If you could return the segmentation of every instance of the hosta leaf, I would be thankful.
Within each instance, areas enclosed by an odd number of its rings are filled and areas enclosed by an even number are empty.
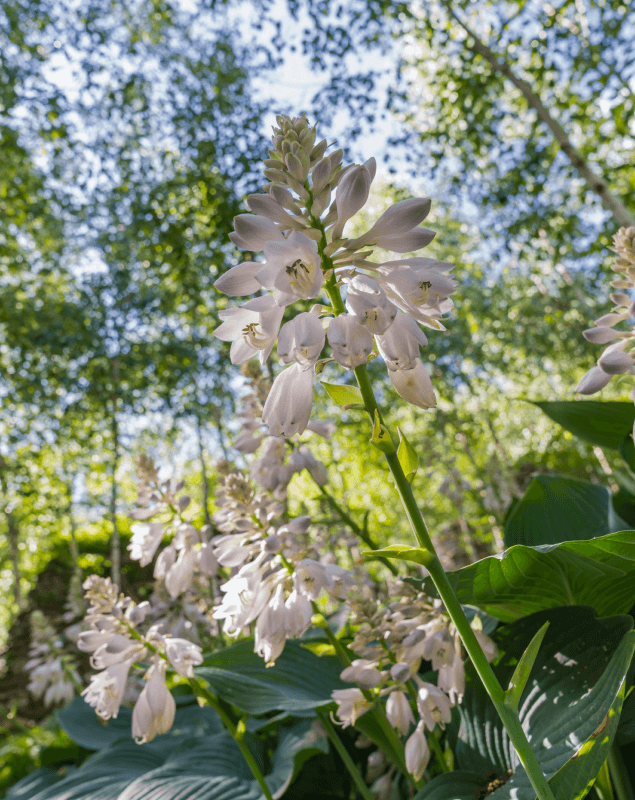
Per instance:
[[[414,796],[413,800],[474,800],[482,792],[484,784],[482,777],[472,772],[461,770],[457,770],[450,773],[439,775],[427,784]]]
[[[94,709],[86,703],[82,697],[77,697],[56,715],[60,726],[74,742],[90,750],[100,750],[117,741],[132,740],[132,711],[126,707],[120,708],[117,718],[109,720],[106,724],[100,721]],[[201,708],[193,701],[188,705],[179,705],[176,712],[174,725],[168,734],[156,737],[153,746],[158,748],[164,740],[169,748],[173,746],[173,737],[198,735],[204,733],[216,733],[223,729],[222,723],[215,712],[209,707]],[[181,698],[176,699],[182,702]]]
[[[604,487],[584,481],[559,475],[542,475],[534,477],[525,494],[515,506],[505,523],[505,542],[507,547],[518,544],[533,546],[599,537],[625,529],[629,527],[614,511],[610,491]]]
[[[548,621],[550,625],[538,655],[532,675],[519,705],[520,718],[543,772],[552,783],[558,799],[571,800],[582,795],[606,758],[616,730],[622,702],[624,678],[635,648],[635,634],[632,630],[632,619],[624,616],[598,619],[591,608],[558,608],[536,614],[500,629],[494,636],[503,655],[495,670],[501,683],[506,685],[521,654],[541,626]],[[504,728],[481,683],[471,669],[465,696],[460,708],[461,726],[455,753],[458,766],[481,776],[504,775],[511,769],[513,774],[506,784],[489,795],[496,800],[534,800],[535,795]]]
[[[258,715],[273,711],[287,711],[298,714],[331,702],[331,694],[334,689],[346,688],[347,684],[340,681],[341,665],[334,657],[318,657],[294,641],[287,642],[284,650],[273,667],[267,668],[262,658],[253,652],[253,640],[244,640],[231,647],[216,652],[206,658],[204,664],[195,670],[196,675],[209,683],[215,693],[246,713]]]
[[[635,531],[625,531],[586,541],[574,541],[536,547],[513,546],[502,554],[491,556],[448,574],[448,578],[462,603],[478,606],[504,622],[512,621],[544,609],[568,605],[590,605],[601,615],[626,613],[635,601]],[[415,587],[423,585],[429,594],[437,596],[435,586],[428,577],[424,581],[408,579]]]
[[[46,767],[44,767],[36,770],[23,778],[12,786],[4,797],[7,798],[25,800],[30,800],[39,792],[61,781],[64,776],[59,774],[56,770]]]
[[[635,406],[631,402],[570,401],[542,402],[531,401],[554,421],[573,434],[594,445],[611,449],[618,449],[625,436],[632,431],[635,420]]]

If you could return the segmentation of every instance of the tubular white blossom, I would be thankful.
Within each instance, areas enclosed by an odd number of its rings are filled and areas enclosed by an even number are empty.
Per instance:
[[[376,164],[375,159],[371,158],[363,166],[355,165],[348,168],[338,183],[336,195],[337,213],[337,222],[333,230],[332,236],[333,240],[341,238],[342,232],[346,222],[363,207],[368,199],[371,184],[376,172]]]
[[[149,523],[136,523],[131,526],[131,530],[133,534],[132,538],[127,548],[130,552],[131,558],[140,562],[140,566],[144,567],[150,564],[163,537],[165,529],[164,524],[160,522],[151,522]]]
[[[278,354],[283,363],[297,362],[302,369],[311,369],[319,358],[325,343],[325,332],[321,321],[315,314],[304,311],[282,326],[278,340]]]
[[[214,285],[217,290],[228,296],[243,296],[253,294],[258,291],[261,287],[260,283],[256,280],[256,275],[263,265],[259,262],[245,262],[231,268],[215,281]]]
[[[604,371],[599,366],[591,368],[585,375],[576,387],[575,391],[584,394],[593,394],[599,391],[607,385],[610,381],[612,376]]]
[[[375,280],[365,275],[357,275],[350,279],[346,279],[347,287],[346,306],[350,314],[357,316],[359,320],[373,334],[383,334],[391,325],[397,313],[397,308],[389,301],[379,283]]]
[[[360,321],[358,317],[350,314],[342,314],[330,320],[327,335],[329,343],[332,349],[332,355],[336,362],[347,369],[353,369],[358,366],[366,363],[373,347],[373,338],[371,332]]]
[[[407,735],[411,724],[414,724],[415,720],[408,700],[404,692],[400,690],[394,690],[388,697],[386,705],[386,714],[389,722],[403,736]]]
[[[362,688],[369,689],[378,686],[385,678],[386,674],[379,671],[375,662],[364,659],[354,659],[350,666],[344,669],[341,674],[341,679],[347,682],[354,682],[359,684]]]
[[[254,214],[242,214],[234,218],[235,233],[230,233],[229,237],[234,244],[241,249],[256,252],[262,251],[268,241],[284,240],[283,235],[275,223],[266,217]]]
[[[272,666],[283,651],[286,639],[287,617],[287,611],[284,599],[284,586],[280,583],[269,602],[258,618],[255,628],[254,651],[265,660],[266,666]]]
[[[377,345],[378,349],[390,371],[414,369],[419,358],[420,347],[426,346],[428,342],[426,337],[417,324],[409,315],[400,312],[396,316],[393,323],[384,334],[376,336]]]
[[[107,720],[111,718],[116,718],[124,695],[128,674],[134,659],[117,663],[108,667],[103,671],[92,676],[89,686],[81,693],[89,705],[95,708],[96,712],[102,719]]]
[[[451,704],[447,695],[433,684],[421,681],[417,695],[417,706],[422,719],[426,727],[431,731],[434,729],[437,724],[443,726],[451,721]]]
[[[202,651],[201,647],[187,640],[179,638],[171,638],[165,637],[163,641],[166,654],[171,665],[180,675],[191,678],[194,677],[193,666],[201,664],[203,660]]]
[[[405,747],[405,756],[406,768],[417,782],[421,779],[427,767],[430,760],[430,752],[425,735],[422,721],[417,726],[414,732],[407,741]]]
[[[436,407],[436,398],[430,377],[421,361],[417,359],[414,368],[406,370],[389,370],[389,377],[398,394],[409,403],[424,409]]]
[[[175,717],[176,705],[173,697],[167,688],[165,680],[166,664],[161,658],[155,656],[154,662],[146,674],[146,683],[134,707],[132,717],[132,735],[137,743],[145,743],[151,741],[159,734],[167,733],[172,726]]]
[[[264,249],[266,261],[257,274],[257,278],[263,287],[273,290],[273,296],[278,305],[285,306],[299,299],[314,299],[322,292],[323,274],[316,242],[301,232],[294,231],[287,240],[268,242]]]
[[[274,436],[290,437],[294,434],[303,432],[308,424],[311,412],[313,395],[313,371],[309,369],[303,370],[301,366],[297,363],[282,371],[275,379],[263,410],[263,421],[268,425],[270,433]]]
[[[258,354],[263,365],[272,351],[278,332],[284,311],[271,296],[262,296],[249,301],[238,308],[230,308],[219,312],[219,317],[224,321],[214,332],[215,336],[224,341],[231,341],[230,357],[233,364],[239,364]]]
[[[354,725],[357,719],[365,713],[372,707],[372,703],[365,698],[361,690],[357,688],[350,688],[341,690],[333,690],[332,696],[338,706],[336,713],[342,724],[343,728]]]

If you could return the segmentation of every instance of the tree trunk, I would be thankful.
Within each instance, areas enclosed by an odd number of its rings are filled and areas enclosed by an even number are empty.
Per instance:
[[[20,582],[19,536],[19,527],[15,517],[11,512],[7,512],[7,526],[8,524],[7,534],[10,550],[13,575],[13,587],[15,603],[21,608],[22,602],[22,598]]]
[[[112,525],[111,546],[111,581],[121,588],[121,568],[120,537],[118,529],[116,513],[117,509],[117,474],[119,459],[119,437],[117,413],[117,384],[119,376],[119,362],[116,357],[113,362],[113,387],[112,400],[113,404],[112,417],[112,477],[110,511]]]

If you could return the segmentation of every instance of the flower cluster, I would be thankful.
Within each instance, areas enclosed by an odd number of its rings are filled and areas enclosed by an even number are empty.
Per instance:
[[[575,389],[582,394],[594,394],[606,386],[613,376],[631,373],[635,361],[631,352],[635,339],[635,329],[624,331],[616,328],[619,324],[635,317],[635,303],[626,292],[635,286],[635,228],[622,228],[615,234],[613,250],[619,255],[612,268],[619,275],[618,279],[611,282],[611,286],[618,291],[610,295],[615,306],[611,313],[606,314],[595,321],[595,326],[582,333],[588,341],[598,344],[608,345],[600,356],[595,367],[588,371]],[[635,386],[632,395],[635,402]]]
[[[392,384],[404,400],[422,408],[435,407],[436,399],[431,380],[420,359],[420,348],[428,342],[419,324],[442,331],[441,316],[452,309],[450,297],[457,283],[447,276],[453,265],[430,258],[414,257],[378,263],[369,260],[375,246],[396,253],[414,252],[430,243],[435,233],[419,226],[430,210],[430,200],[414,198],[393,204],[360,238],[345,238],[345,224],[366,204],[376,169],[374,158],[361,165],[342,166],[342,150],[326,155],[326,139],[316,143],[316,132],[304,116],[293,119],[278,116],[269,159],[265,160],[268,193],[248,196],[247,205],[252,213],[236,216],[232,240],[240,249],[263,253],[265,261],[249,261],[233,267],[215,282],[218,289],[231,297],[266,291],[240,306],[219,312],[223,322],[214,332],[218,338],[231,342],[230,358],[236,365],[258,355],[264,365],[277,340],[279,361],[289,366],[278,375],[264,404],[263,417],[272,435],[289,437],[308,428],[312,405],[314,372],[328,339],[334,361],[346,369],[355,369],[380,353],[384,358]],[[331,302],[331,308],[318,303],[301,312],[282,325],[285,309],[298,301],[316,300],[325,294]],[[346,287],[346,306],[340,308],[339,287]]]
[[[157,470],[152,461],[142,455],[139,459],[139,482],[137,503],[139,507],[131,511],[129,516],[138,522],[130,527],[133,534],[129,547],[132,560],[138,560],[142,566],[148,565],[153,559],[163,538],[170,532],[174,534],[170,544],[161,551],[155,563],[154,577],[164,582],[170,597],[175,598],[191,589],[196,576],[206,579],[215,575],[218,568],[204,530],[199,530],[183,515],[190,505],[191,499],[185,495],[177,496],[184,488],[184,482],[160,481]]]
[[[90,603],[86,620],[91,628],[81,633],[78,639],[78,646],[81,651],[91,653],[91,666],[100,671],[92,676],[90,685],[81,693],[104,721],[116,717],[122,702],[131,666],[151,658],[151,663],[145,674],[145,685],[134,706],[132,720],[132,735],[138,743],[151,741],[157,734],[166,733],[173,724],[175,713],[175,702],[166,685],[166,672],[168,665],[185,677],[193,677],[193,666],[202,662],[201,648],[186,640],[162,635],[157,625],[152,626],[142,635],[136,628],[143,623],[150,608],[147,602],[136,604],[129,597],[119,594],[118,587],[108,579],[92,575],[84,583],[87,599]]]
[[[251,623],[255,623],[255,649],[269,664],[273,664],[284,648],[286,639],[300,637],[310,626],[314,602],[324,590],[332,597],[342,598],[353,585],[352,575],[346,570],[328,562],[328,556],[321,556],[307,535],[311,520],[307,515],[286,520],[279,517],[286,506],[264,492],[255,490],[244,473],[236,471],[227,476],[217,498],[218,509],[213,518],[214,524],[225,534],[213,539],[214,556],[220,565],[235,571],[221,587],[224,595],[214,614],[214,618],[224,620],[223,631],[231,636],[239,636]]]
[[[465,674],[461,642],[455,627],[438,603],[434,603],[425,595],[398,580],[392,591],[402,597],[386,606],[366,598],[349,600],[354,611],[353,621],[358,627],[350,647],[359,657],[341,673],[342,680],[356,683],[358,688],[336,690],[332,695],[338,706],[336,713],[344,728],[371,709],[378,698],[386,698],[385,712],[389,722],[403,737],[410,733],[405,745],[406,767],[416,780],[420,779],[427,766],[430,755],[425,733],[450,722],[452,705],[461,701],[465,688]],[[493,660],[497,654],[496,644],[481,630],[474,631],[488,659]],[[430,662],[438,676],[436,685],[421,679],[418,673],[423,660]]]
[[[81,679],[77,671],[73,656],[64,652],[65,637],[60,636],[41,611],[35,610],[30,614],[31,637],[30,657],[24,668],[31,674],[28,689],[35,698],[42,698],[46,706],[68,703],[74,698],[76,686],[81,686]]]

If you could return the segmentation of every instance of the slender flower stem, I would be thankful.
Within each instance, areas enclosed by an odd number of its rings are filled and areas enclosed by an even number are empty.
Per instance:
[[[436,760],[443,773],[451,771],[446,762],[444,756],[442,749],[438,740],[434,732],[432,732],[428,738],[428,742],[430,743],[433,750],[435,754]]]
[[[524,732],[517,713],[504,704],[504,692],[482,650],[438,558],[425,522],[415,499],[412,488],[403,471],[397,455],[393,452],[384,454],[398,492],[418,545],[429,552],[430,560],[426,567],[448,612],[456,627],[470,658],[484,685],[505,727],[539,800],[554,800],[553,794]],[[372,427],[377,413],[381,421],[381,415],[365,364],[354,370],[363,401]],[[325,283],[325,289],[331,301],[334,312],[338,315],[346,311],[334,275]]]
[[[374,800],[373,796],[356,766],[343,744],[328,717],[324,712],[316,710],[317,715],[326,732],[329,739],[340,756],[360,793],[365,800]]]
[[[221,719],[228,731],[234,739],[253,774],[266,800],[273,800],[272,795],[267,785],[261,770],[243,738],[243,734],[230,718],[218,701],[218,699],[212,694],[195,678],[188,680],[197,696],[204,700],[208,705],[214,709]]]

